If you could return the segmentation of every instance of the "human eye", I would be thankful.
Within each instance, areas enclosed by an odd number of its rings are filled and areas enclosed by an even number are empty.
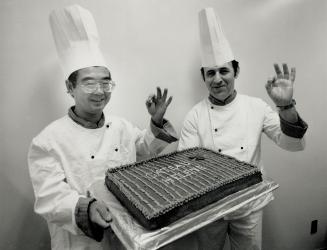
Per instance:
[[[103,86],[109,86],[111,83],[111,81],[109,80],[104,80],[101,82]]]
[[[109,80],[105,83],[103,83],[103,89],[108,92],[112,92],[115,86],[115,82],[111,80]]]
[[[96,82],[91,80],[88,80],[83,83],[85,86],[91,86],[96,85]]]
[[[212,77],[217,73],[213,70],[208,70],[206,74],[207,77]]]
[[[219,71],[220,74],[225,75],[229,73],[231,71],[227,68],[221,68]]]

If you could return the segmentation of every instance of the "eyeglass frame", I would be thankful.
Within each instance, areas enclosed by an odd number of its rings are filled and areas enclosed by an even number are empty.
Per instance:
[[[85,93],[90,94],[96,92],[99,88],[101,84],[101,86],[102,90],[107,93],[112,93],[116,85],[115,81],[111,80],[87,80],[85,83],[83,82],[79,84],[81,88]],[[110,89],[109,90],[105,90],[104,87],[107,82],[109,87],[110,85]],[[93,90],[91,90],[86,87],[91,86],[92,86]],[[93,87],[94,86],[96,87]]]

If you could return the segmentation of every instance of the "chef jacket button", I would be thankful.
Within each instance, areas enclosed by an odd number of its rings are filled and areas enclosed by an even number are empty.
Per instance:
[[[94,155],[93,156],[92,154],[91,159],[94,159]]]
[[[109,128],[110,126],[111,125],[107,124],[106,127]]]
[[[219,129],[215,128],[214,131],[217,132],[218,130]]]
[[[243,147],[240,148],[243,149]]]
[[[213,105],[212,107],[211,105],[211,109],[214,109]]]
[[[115,148],[115,151],[118,152],[118,148]]]
[[[221,152],[223,150],[219,149],[218,148],[218,152]]]

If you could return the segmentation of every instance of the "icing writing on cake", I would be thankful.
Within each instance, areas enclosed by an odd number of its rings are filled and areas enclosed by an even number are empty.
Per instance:
[[[180,164],[174,164],[165,166],[155,170],[150,173],[146,173],[146,176],[150,179],[155,179],[162,182],[167,183],[173,183],[174,181],[178,181],[184,179],[201,171],[207,169],[203,166],[197,165],[193,165],[190,163],[184,162],[186,163]]]

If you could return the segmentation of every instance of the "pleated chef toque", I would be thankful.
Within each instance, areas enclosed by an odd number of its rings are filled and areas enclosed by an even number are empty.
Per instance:
[[[202,67],[210,67],[219,66],[227,62],[234,60],[234,56],[229,44],[229,43],[224,34],[222,28],[219,18],[217,19],[213,8],[205,8],[199,12],[199,27],[200,35],[201,51]]]
[[[108,68],[107,64],[99,48],[99,37],[95,21],[91,13],[86,9],[78,5],[73,5],[62,8],[64,9],[53,10],[50,15],[50,24],[57,50],[59,58],[64,74],[65,79],[67,79],[71,73],[79,69],[94,66],[103,66]]]

